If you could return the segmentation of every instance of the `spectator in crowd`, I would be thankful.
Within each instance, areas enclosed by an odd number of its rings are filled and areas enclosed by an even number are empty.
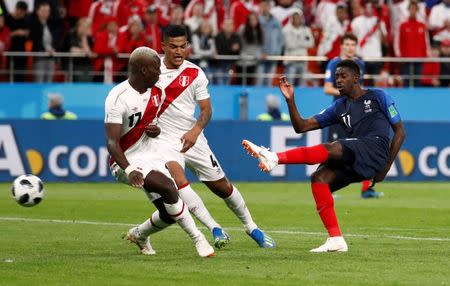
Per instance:
[[[107,24],[108,20],[112,17],[117,17],[117,11],[118,5],[119,0],[99,0],[91,4],[88,17],[91,23],[92,33],[95,36],[96,31],[102,31]]]
[[[328,22],[336,22],[336,10],[337,2],[339,1],[333,0],[321,0],[318,4],[316,9],[315,16],[315,24],[320,28],[324,29]]]
[[[76,120],[78,116],[74,113],[70,111],[64,109],[63,106],[64,99],[62,95],[57,93],[51,93],[47,95],[49,100],[48,104],[49,110],[41,115],[41,119],[48,120]]]
[[[336,18],[329,19],[325,24],[322,31],[323,35],[319,45],[317,55],[320,56],[326,56],[329,60],[340,55],[341,38],[343,35],[351,30],[350,23],[348,18],[348,14],[347,7],[343,4],[338,4],[336,7]]]
[[[442,58],[447,58],[447,60],[450,56],[450,40],[446,40],[442,42],[440,46],[441,50],[441,54],[440,52]],[[447,76],[447,78],[450,74],[450,62],[441,62],[440,65],[440,75],[443,76]],[[443,79],[445,78],[441,79],[441,87],[444,87],[449,88],[450,86],[450,80],[449,78]]]
[[[142,20],[143,19],[146,11],[146,7],[147,5],[146,0],[118,0],[117,13],[117,19],[119,27],[121,27],[127,25],[127,19],[135,15],[139,16]]]
[[[103,71],[104,75],[103,82],[107,83],[111,83],[113,79],[112,73],[119,70],[119,60],[114,57],[118,52],[117,44],[118,32],[118,26],[115,18],[111,17],[107,22],[106,29],[99,32],[94,35],[94,41],[93,52],[98,55],[94,62],[94,70],[98,72]],[[95,77],[95,81],[102,81],[100,77]]]
[[[266,97],[266,112],[258,115],[256,120],[263,121],[289,121],[291,117],[287,114],[280,111],[280,98],[277,96],[272,94],[268,94]]]
[[[423,23],[426,23],[426,6],[425,2],[417,0],[402,0],[397,2],[393,1],[395,4],[391,5],[390,10],[391,8],[392,22],[392,31],[394,39],[398,35],[399,27],[403,22],[407,21],[410,15],[409,11],[409,7],[410,3],[416,3],[418,6],[417,20]],[[398,55],[399,50],[396,50],[396,54]],[[391,3],[393,2],[388,2]]]
[[[29,33],[30,26],[28,14],[28,6],[26,2],[22,1],[17,1],[14,12],[11,14],[5,14],[5,25],[9,28],[11,40],[10,45],[10,50],[17,52],[25,52],[25,46]],[[27,57],[13,57],[14,71],[15,69],[14,79],[15,83],[16,81],[23,82],[25,78],[24,73],[26,69],[26,65]]]
[[[264,38],[263,30],[259,21],[257,14],[253,13],[250,13],[247,20],[246,24],[240,28],[239,33],[241,40],[242,46],[240,55],[245,59],[240,60],[237,67],[238,73],[242,73],[245,74],[246,80],[242,80],[244,85],[255,84],[254,76],[255,78],[256,67],[259,60],[261,58]]]
[[[398,35],[398,44],[400,53],[400,57],[404,57],[421,58],[428,57],[429,53],[429,39],[426,24],[417,20],[417,15],[419,7],[417,3],[411,1],[409,8],[410,15],[409,19],[400,25]],[[423,62],[416,62],[414,63],[405,63],[401,65],[401,75],[419,76],[422,75],[422,70]],[[421,81],[417,78],[414,82],[414,86],[419,86]]]
[[[53,80],[55,65],[55,59],[51,56],[56,52],[57,48],[56,43],[60,43],[60,39],[58,39],[57,30],[49,21],[50,14],[51,10],[50,5],[46,2],[40,2],[37,6],[36,12],[31,20],[30,31],[30,38],[33,44],[32,52],[47,52],[50,56],[42,57],[34,57],[34,73],[36,82],[52,82]]]
[[[283,28],[283,32],[285,41],[285,56],[307,56],[307,49],[314,46],[314,39],[310,28],[304,25],[303,24],[303,18],[301,12],[295,12],[292,16],[289,24]],[[293,85],[302,85],[303,83],[304,74],[306,73],[306,62],[302,61],[285,61],[284,63],[288,79]]]
[[[184,11],[182,6],[180,5],[175,5],[172,9],[170,17],[170,25],[179,25],[183,26],[186,29],[188,37],[188,41],[191,42],[192,40],[192,32],[188,26],[184,24]]]
[[[431,10],[428,23],[432,35],[441,41],[448,39],[450,39],[449,28],[450,30],[450,0],[444,0],[439,4],[435,5]]]
[[[435,87],[439,87],[440,85],[439,74],[440,76],[440,63],[438,62],[427,62],[423,63],[423,69],[421,82],[422,86]],[[440,57],[440,49],[439,45],[432,45],[430,53],[431,53],[431,57],[436,58]]]
[[[235,0],[235,1],[231,3],[229,12],[230,16],[233,21],[234,25],[234,31],[237,32],[246,24],[250,13],[256,13],[257,7],[257,1],[251,0]]]
[[[184,24],[188,26],[190,30],[194,32],[198,30],[203,20],[203,11],[204,7],[202,2],[193,1],[190,3],[195,2],[195,3],[192,7],[192,14],[188,17],[185,16]]]
[[[204,70],[210,81],[214,79],[210,68],[210,64],[216,64],[211,58],[216,54],[216,50],[212,26],[210,22],[205,18],[201,23],[198,29],[192,36],[192,50],[193,54],[200,57],[200,59],[196,61],[200,67]]]
[[[75,29],[69,33],[69,51],[72,53],[83,54],[86,56],[83,58],[73,58],[74,68],[74,82],[88,82],[92,80],[92,64],[91,59],[96,56],[92,49],[93,45],[93,41],[91,35],[91,25],[88,18],[80,18],[77,23]]]
[[[277,56],[281,55],[284,43],[284,39],[281,26],[280,24],[270,12],[271,4],[271,0],[263,0],[260,4],[260,12],[259,21],[260,21],[264,36],[264,41],[262,55],[263,60],[268,56]],[[257,68],[257,72],[258,76],[256,84],[260,86],[263,85],[271,85],[272,80],[276,71],[278,61],[263,61],[258,64]]]
[[[144,19],[145,32],[147,45],[149,47],[161,54],[163,53],[161,44],[162,40],[161,28],[159,24],[158,11],[157,7],[155,5],[151,5],[147,7]]]
[[[3,11],[1,11],[0,16],[0,70],[2,70],[6,69],[7,65],[7,61],[6,57],[3,56],[3,52],[9,50],[10,46],[10,32],[8,28],[5,24],[5,20],[3,15]],[[0,81],[3,81],[4,77],[0,73]]]
[[[122,26],[119,30],[117,41],[117,49],[119,53],[130,53],[137,48],[141,46],[146,46],[146,42],[145,33],[143,29],[143,25],[139,16],[135,15],[129,18],[127,26]],[[125,73],[127,70],[127,59],[119,59],[118,62],[118,70]],[[123,76],[119,77],[119,81],[124,78]]]
[[[229,55],[236,56],[240,54],[241,48],[241,40],[238,34],[234,32],[234,24],[232,19],[225,19],[223,23],[222,30],[215,38],[215,43],[218,56],[219,55]],[[220,65],[215,66],[215,79],[217,84],[225,85],[230,83],[230,75],[235,61],[220,60]]]
[[[356,35],[358,39],[357,54],[362,57],[374,58],[378,58],[382,57],[382,43],[386,42],[387,32],[385,24],[380,17],[375,16],[375,10],[376,6],[370,1],[365,4],[364,14],[352,20],[351,25],[352,32]],[[366,73],[370,75],[379,76],[383,63],[379,62],[366,62]],[[373,85],[374,80],[369,80],[369,85]]]
[[[286,26],[294,13],[297,12],[301,11],[301,6],[300,1],[288,0],[280,0],[276,1],[277,5],[272,8],[271,9],[271,13],[278,21],[283,27]]]
[[[225,17],[226,12],[225,10],[225,6],[222,0],[193,0],[186,6],[185,13],[185,20],[189,19],[193,16],[194,12],[194,8],[199,4],[201,4],[202,8],[202,18],[206,19],[211,23],[213,30],[213,35],[217,35],[221,27]],[[190,27],[192,32],[198,30],[194,27]]]

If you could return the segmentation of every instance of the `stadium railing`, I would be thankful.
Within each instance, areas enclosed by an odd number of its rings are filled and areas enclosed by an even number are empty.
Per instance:
[[[10,82],[14,82],[14,75],[20,75],[31,76],[36,73],[33,69],[19,70],[15,69],[14,62],[14,58],[19,57],[35,58],[40,57],[53,58],[57,60],[58,64],[58,68],[54,71],[54,75],[62,77],[64,82],[73,82],[75,75],[83,75],[87,71],[81,71],[77,69],[74,60],[84,58],[88,58],[85,54],[79,53],[67,53],[59,52],[51,54],[44,52],[10,52],[3,52],[2,55],[8,59],[8,66],[0,70],[0,74],[5,82],[5,77]],[[188,59],[199,62],[203,60],[209,61],[214,60],[221,62],[235,63],[240,62],[242,67],[242,72],[233,72],[232,77],[239,80],[237,81],[244,86],[248,79],[254,77],[259,77],[272,78],[273,74],[259,74],[248,72],[249,66],[248,61],[266,61],[281,62],[285,61],[312,62],[325,62],[329,60],[325,57],[319,56],[268,56],[263,59],[253,56],[232,56],[218,55],[211,57],[202,57],[192,54]],[[366,63],[371,62],[400,64],[411,63],[450,63],[450,57],[444,57],[411,58],[389,57],[382,57],[380,58],[362,58]],[[404,86],[414,86],[414,80],[439,78],[441,80],[446,80],[450,79],[450,74],[431,75],[415,74],[414,65],[409,65],[409,75],[397,75],[407,82]],[[304,73],[302,78],[305,80],[319,80],[325,78],[324,73]],[[105,76],[106,70],[102,71],[96,71],[92,70],[87,73],[92,77],[99,76],[106,78],[112,78]],[[378,80],[384,76],[380,74],[366,74],[363,78]],[[119,59],[125,59],[129,58],[129,54],[120,53],[115,57]],[[125,77],[127,73],[123,71],[121,72],[113,72],[112,76],[121,76]],[[231,75],[215,72],[212,75],[219,78]]]

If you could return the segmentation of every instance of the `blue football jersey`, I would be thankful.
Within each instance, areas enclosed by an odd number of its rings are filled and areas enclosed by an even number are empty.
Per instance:
[[[333,102],[331,106],[314,116],[322,128],[335,124],[340,124],[345,130],[349,138],[360,138],[370,136],[378,136],[384,138],[388,143],[391,126],[402,120],[393,100],[386,92],[380,89],[368,89],[364,95],[353,101],[346,96],[342,96],[337,100]]]

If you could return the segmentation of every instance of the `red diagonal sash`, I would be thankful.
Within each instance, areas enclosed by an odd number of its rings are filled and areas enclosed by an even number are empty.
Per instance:
[[[181,72],[178,77],[173,80],[165,89],[166,98],[165,99],[159,112],[157,113],[159,118],[175,99],[179,97],[188,86],[195,80],[198,75],[198,69],[188,67]]]
[[[125,134],[120,138],[120,146],[123,152],[124,152],[138,141],[141,137],[144,132],[146,126],[151,123],[156,116],[161,98],[162,93],[160,89],[156,87],[152,87],[151,91],[151,95],[149,99],[145,110],[142,118],[136,126],[131,129]],[[112,165],[116,160],[111,156],[109,164]]]

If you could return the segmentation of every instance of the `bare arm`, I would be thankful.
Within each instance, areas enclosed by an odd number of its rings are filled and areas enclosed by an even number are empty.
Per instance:
[[[280,89],[282,93],[286,100],[288,106],[291,122],[294,129],[296,133],[303,133],[312,130],[320,128],[320,125],[317,120],[313,117],[306,119],[302,118],[296,106],[295,101],[293,87],[287,81],[286,76],[283,75],[280,79]]]
[[[324,92],[325,94],[337,97],[341,96],[340,95],[339,90],[335,88],[331,82],[325,82],[324,87]]]
[[[212,115],[212,110],[211,105],[210,98],[198,101],[200,112],[195,125],[193,128],[182,136],[181,140],[183,144],[183,147],[181,151],[183,153],[189,150],[195,143],[202,130],[206,127],[210,120]]]
[[[109,123],[105,123],[105,127],[107,144],[107,148],[109,153],[115,160],[118,165],[125,171],[130,165],[120,145],[121,124]],[[132,186],[137,187],[142,187],[144,183],[144,179],[142,173],[136,170],[134,170],[129,173],[128,178]]]
[[[392,126],[394,133],[394,135],[391,143],[389,159],[386,165],[382,171],[378,174],[377,174],[373,180],[374,184],[378,182],[383,181],[391,166],[397,156],[398,153],[402,145],[406,135],[404,129],[403,123],[401,121]]]

